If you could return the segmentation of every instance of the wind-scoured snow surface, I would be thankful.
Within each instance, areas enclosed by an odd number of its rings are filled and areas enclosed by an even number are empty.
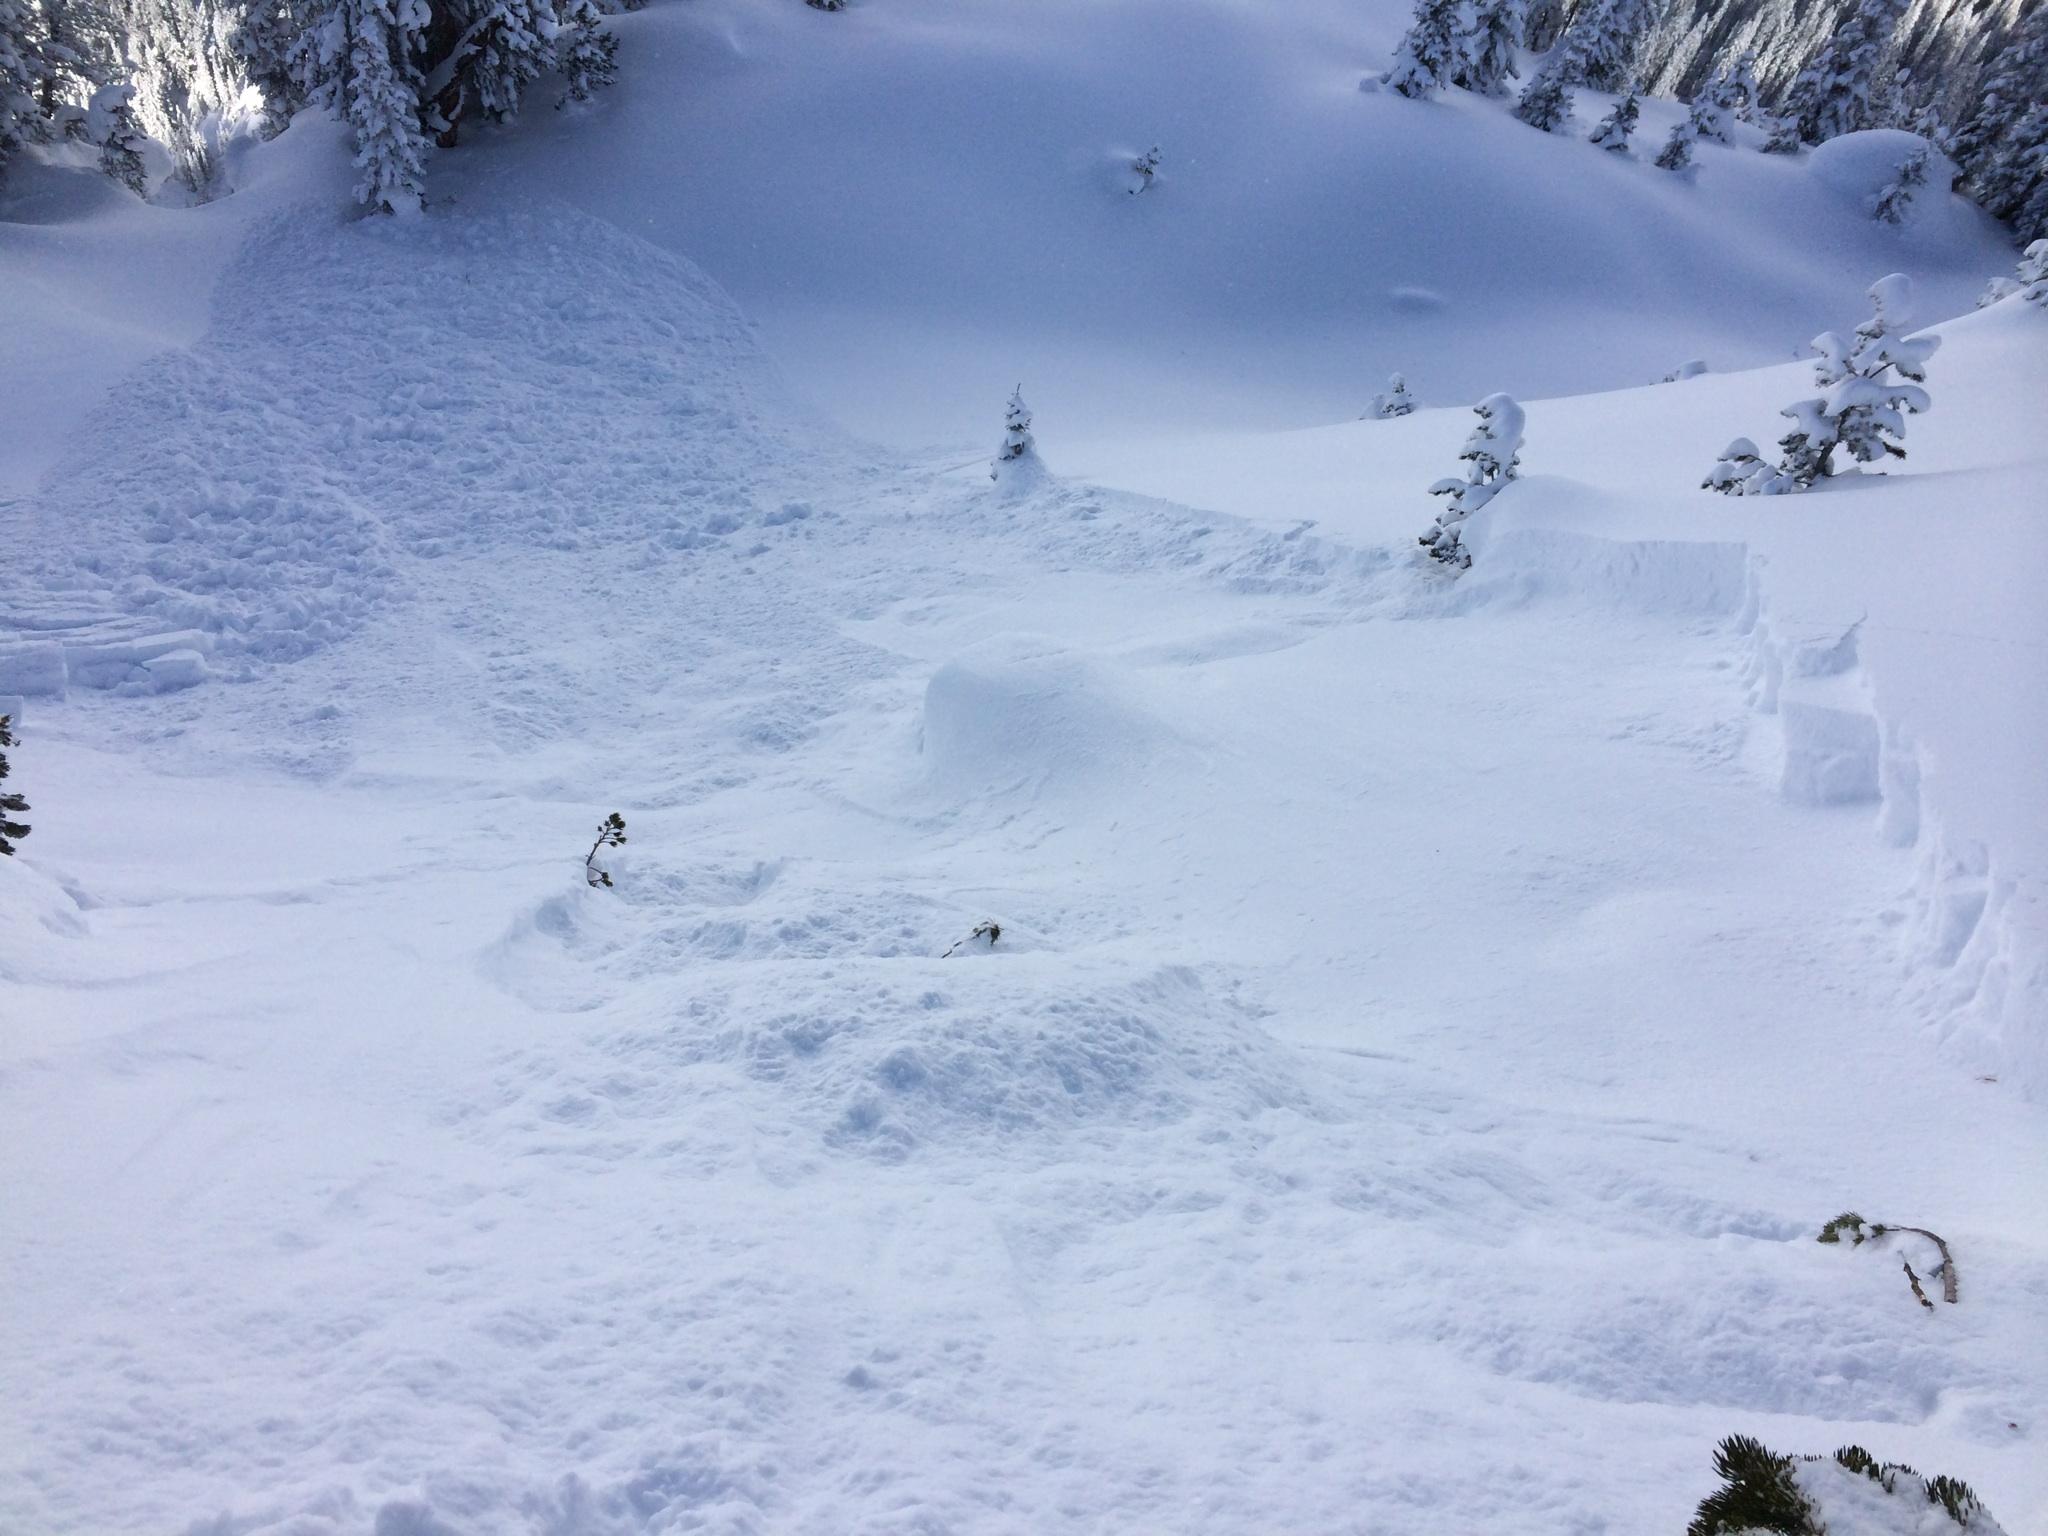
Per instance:
[[[138,362],[133,301],[103,295],[77,379],[113,378],[89,417],[25,455],[52,467],[0,511],[0,693],[25,693],[13,767],[35,831],[0,868],[1,1530],[8,1536],[617,1536],[646,1532],[1644,1532],[1682,1529],[1728,1432],[1810,1452],[1844,1443],[1969,1480],[2013,1536],[2047,1533],[2041,829],[2025,769],[2039,738],[2039,401],[2048,315],[2014,301],[1946,327],[1906,464],[1804,497],[1734,504],[1692,488],[1729,435],[1764,437],[1806,376],[1788,368],[1529,405],[1524,476],[1467,526],[1475,568],[1453,585],[1414,558],[1469,410],[1284,434],[1144,440],[1031,403],[1050,470],[988,480],[1013,366],[992,321],[983,451],[917,457],[860,443],[812,413],[714,273],[746,204],[708,201],[688,164],[568,199],[564,159],[665,90],[702,111],[705,38],[817,37],[981,57],[950,10],[679,5],[630,18],[619,102],[442,159],[456,198],[404,223],[342,217],[330,138],[304,123],[266,151],[312,191],[0,232],[39,294],[161,217],[217,219],[190,266],[217,274],[205,326]],[[1921,1248],[1830,1249],[1812,1237],[1839,1210],[1938,1229],[1957,1252],[1963,1299],[1924,1314],[1898,1266]],[[1791,230],[1783,263],[1841,301],[1783,338],[1854,325],[1871,246],[1834,261]],[[980,390],[915,341],[922,307],[866,275],[936,389]],[[1960,275],[1982,234],[1945,204],[1924,263]],[[609,890],[584,884],[583,852],[607,811],[628,817]],[[1493,106],[1434,107],[1507,156],[1526,132]],[[752,75],[771,117],[817,76],[770,56]],[[849,134],[878,163],[925,151],[914,111],[899,145],[859,113]],[[1644,331],[1684,360],[1684,288]],[[72,335],[81,309],[50,302],[31,334]],[[1020,78],[1080,41],[1052,24]],[[1132,391],[1177,364],[1139,342]],[[1703,183],[1699,228],[1742,216]],[[1481,357],[1486,325],[1443,319]]]

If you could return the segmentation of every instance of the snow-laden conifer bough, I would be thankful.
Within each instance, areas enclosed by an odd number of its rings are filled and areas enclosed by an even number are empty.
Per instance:
[[[1951,1526],[1976,1536],[2006,1536],[1966,1482],[1942,1474],[1928,1479],[1903,1463],[1881,1462],[1860,1446],[1846,1445],[1829,1456],[1791,1456],[1773,1452],[1751,1436],[1731,1435],[1718,1444],[1713,1462],[1723,1485],[1701,1501],[1686,1536],[1930,1536]]]
[[[30,825],[11,819],[30,808],[24,796],[17,792],[0,792],[0,855],[13,855],[16,851],[15,842],[30,833]],[[12,716],[0,714],[0,749],[16,745],[11,731]],[[4,782],[11,770],[5,751],[0,750],[0,783]]]

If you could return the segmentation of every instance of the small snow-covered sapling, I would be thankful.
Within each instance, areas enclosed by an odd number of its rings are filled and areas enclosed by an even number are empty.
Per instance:
[[[1896,226],[1905,223],[1912,203],[1919,189],[1926,184],[1928,177],[1929,153],[1927,146],[1923,145],[1914,150],[1899,166],[1894,178],[1877,196],[1872,206],[1872,216],[1876,221]]]
[[[1517,474],[1525,420],[1524,410],[1508,395],[1499,393],[1486,397],[1473,408],[1480,421],[1469,436],[1460,457],[1469,466],[1463,476],[1441,478],[1430,487],[1430,494],[1449,497],[1449,504],[1418,541],[1431,558],[1454,572],[1469,568],[1472,556],[1462,541],[1461,526],[1470,515],[1487,505]]]
[[[1639,121],[1639,88],[1633,83],[1607,115],[1601,119],[1589,136],[1588,142],[1609,152],[1627,154],[1630,139]]]
[[[586,882],[593,887],[611,887],[613,883],[610,873],[596,864],[596,856],[601,849],[622,846],[627,841],[624,817],[615,811],[600,823],[596,838],[586,858]]]
[[[1416,397],[1408,390],[1402,374],[1390,374],[1388,391],[1373,395],[1368,415],[1381,419],[1393,418],[1412,413],[1417,407]]]
[[[1031,431],[1032,415],[1021,394],[1021,384],[1013,392],[1006,406],[1004,437],[995,460],[990,466],[990,479],[1000,479],[1001,465],[1021,459],[1034,450],[1034,439]]]
[[[967,936],[954,942],[940,957],[947,958],[963,947],[983,938],[987,939],[989,946],[992,950],[1001,935],[1001,925],[993,921],[984,921],[977,924]]]
[[[21,794],[0,792],[0,855],[12,856],[16,852],[15,841],[26,836],[31,830],[28,824],[16,821],[12,817],[29,809],[28,803]],[[11,715],[0,715],[0,749],[13,746],[15,741],[11,731]],[[4,781],[10,773],[10,765],[4,751],[0,751],[0,781]]]
[[[1133,161],[1132,168],[1137,180],[1128,190],[1134,196],[1147,190],[1153,185],[1161,160],[1161,150],[1155,145]]]
[[[1946,1241],[1933,1232],[1919,1227],[1880,1223],[1868,1224],[1856,1212],[1845,1212],[1827,1223],[1816,1240],[1824,1244],[1840,1244],[1846,1236],[1852,1248],[1868,1242],[1878,1243],[1893,1233],[1911,1233],[1932,1242],[1940,1254],[1940,1260],[1927,1278],[1941,1280],[1944,1303],[1955,1304],[1958,1299],[1958,1280],[1954,1261]],[[1923,1307],[1933,1311],[1933,1303],[1928,1299],[1910,1262],[1902,1256],[1902,1264],[1912,1293]]]

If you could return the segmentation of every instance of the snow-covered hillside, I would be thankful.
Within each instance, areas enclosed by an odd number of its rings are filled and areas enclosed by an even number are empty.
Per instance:
[[[121,206],[44,167],[0,201],[0,285],[29,299],[2,335],[0,687],[32,833],[0,868],[0,1363],[0,1532],[10,1536],[610,1536],[646,1532],[1677,1532],[1714,1482],[1711,1447],[1733,1432],[1806,1453],[1845,1445],[1968,1479],[2011,1536],[2048,1536],[2048,1239],[2048,824],[2040,814],[2048,309],[1968,304],[2013,255],[1965,204],[1930,196],[1903,231],[1872,224],[1859,201],[1899,140],[1863,134],[1791,160],[1705,145],[1691,182],[1520,126],[1499,103],[1360,92],[1404,19],[1393,6],[1122,5],[691,0],[626,16],[618,93],[445,155],[422,217],[353,219],[339,136],[307,117],[233,166],[236,194],[201,208]],[[1941,341],[1903,463],[1795,497],[1719,498],[1698,483],[1730,436],[1770,440],[1809,372],[1782,359],[1904,269]],[[1416,553],[1481,392],[1524,395],[1523,474],[1467,525],[1473,568],[1451,579]],[[1955,1250],[1961,1298],[1922,1311],[1899,1269],[1924,1249],[1814,1243],[1842,1209],[1938,1229]],[[1041,454],[988,470],[1020,379]],[[1397,368],[1430,407],[1395,421],[1352,420]],[[584,853],[610,811],[628,827],[593,888]],[[1118,179],[1157,140],[1160,180],[1134,197]],[[1696,354],[1712,372],[1646,385]]]

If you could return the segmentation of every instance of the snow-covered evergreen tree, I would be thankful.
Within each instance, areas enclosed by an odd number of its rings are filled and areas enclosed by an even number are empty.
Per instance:
[[[557,38],[557,67],[565,84],[556,104],[559,109],[572,101],[587,101],[598,88],[611,84],[616,78],[617,38],[599,27],[602,14],[594,0],[556,0],[559,23]]]
[[[1384,83],[1402,96],[1424,99],[1450,83],[1464,65],[1462,0],[1418,0],[1411,24],[1398,46]]]
[[[1586,0],[1572,16],[1555,50],[1564,84],[1604,91],[1619,91],[1632,76],[1636,60],[1660,13],[1663,0]]]
[[[1161,160],[1161,150],[1155,145],[1132,162],[1131,168],[1133,179],[1127,190],[1133,195],[1138,195],[1150,189],[1157,175]]]
[[[1695,139],[1724,144],[1730,143],[1733,104],[1738,95],[1724,72],[1710,81],[1688,105],[1687,125]]]
[[[1793,420],[1794,429],[1781,439],[1781,471],[1800,489],[1833,472],[1832,454],[1839,447],[1864,464],[1887,456],[1903,458],[1904,417],[1931,409],[1931,399],[1923,387],[1927,360],[1939,346],[1939,337],[1924,336],[1908,339],[1899,334],[1907,320],[1912,292],[1910,279],[1896,272],[1878,280],[1869,290],[1874,312],[1847,341],[1836,332],[1825,332],[1811,343],[1819,357],[1814,378],[1822,394],[1793,404],[1780,413]]]
[[[423,77],[416,61],[430,17],[426,0],[309,0],[310,17],[290,57],[307,98],[338,113],[350,125],[356,146],[355,163],[360,173],[355,196],[369,207],[397,213],[418,209],[425,184],[426,136],[421,123]]]
[[[2038,238],[2028,245],[2018,265],[2018,276],[2023,297],[2029,302],[2048,307],[2048,238]]]
[[[1755,71],[1756,55],[1751,51],[1744,51],[1718,73],[1714,81],[1715,94],[1719,104],[1733,117],[1745,121],[1752,120],[1760,106],[1761,92]]]
[[[0,0],[0,173],[4,173],[8,162],[25,144],[45,141],[48,132],[41,102],[47,69],[41,48],[40,19],[34,0]]]
[[[1689,119],[1680,122],[1674,126],[1654,162],[1657,167],[1671,171],[1683,171],[1692,165],[1692,147],[1696,134]]]
[[[1949,151],[1962,171],[1961,186],[1988,211],[2015,224],[2023,243],[2048,234],[2048,6],[2034,5],[2024,13],[2013,31],[1992,54],[1974,110],[1964,119]]]
[[[1006,404],[1004,437],[990,471],[991,480],[1000,480],[1005,467],[1035,457],[1035,441],[1031,431],[1032,415],[1022,396],[1020,384]]]
[[[13,856],[16,851],[16,841],[28,835],[31,827],[12,818],[31,808],[25,798],[17,792],[0,792],[0,855]],[[0,782],[4,782],[11,770],[4,749],[16,745],[11,730],[11,716],[0,713]]]
[[[1873,217],[1880,222],[1895,225],[1904,224],[1914,197],[1928,179],[1929,148],[1924,144],[1912,152],[1900,165],[1892,181],[1876,195],[1872,209]]]
[[[1782,105],[1787,126],[1774,136],[1768,148],[1784,149],[1786,135],[1796,136],[1794,143],[1816,144],[1871,125],[1871,96],[1906,0],[1861,0],[1856,9],[1838,26],[1810,64],[1797,76]]]
[[[140,126],[169,152],[174,179],[204,196],[217,178],[219,142],[246,113],[244,99],[252,82],[249,61],[237,42],[260,7],[255,0],[120,0],[126,24],[124,50],[135,92],[134,106]],[[281,18],[273,13],[257,24],[275,27]],[[276,59],[265,92],[275,86]]]
[[[1451,83],[1480,94],[1505,93],[1507,80],[1517,77],[1515,54],[1524,30],[1523,0],[1477,0],[1473,21],[1462,40],[1462,56],[1451,77]]]
[[[1459,457],[1468,465],[1462,477],[1446,477],[1430,486],[1430,495],[1450,498],[1448,504],[1418,541],[1431,558],[1457,571],[1470,567],[1472,557],[1463,544],[1461,524],[1486,505],[1516,476],[1525,425],[1525,412],[1509,395],[1498,393],[1488,396],[1473,407],[1479,418]]]
[[[1610,152],[1627,154],[1629,142],[1639,120],[1639,90],[1632,84],[1607,115],[1601,119],[1589,136],[1589,142]]]
[[[1801,137],[1798,120],[1794,117],[1760,112],[1759,117],[1766,129],[1766,137],[1761,149],[1764,154],[1796,154],[1806,147]]]
[[[255,89],[260,102],[252,127],[264,138],[272,137],[287,125],[293,111],[304,102],[290,66],[290,50],[299,24],[283,0],[250,0],[234,16],[222,39],[225,50],[232,54],[242,78]]]
[[[1522,46],[1533,52],[1546,53],[1555,45],[1565,26],[1566,9],[1561,0],[1530,0],[1525,10]]]
[[[1556,132],[1570,124],[1573,97],[1571,87],[1566,83],[1564,70],[1554,50],[1551,60],[1539,69],[1512,109],[1514,116],[1530,126],[1546,132]]]
[[[466,43],[460,43],[436,73],[449,76],[445,89],[433,99],[447,127],[440,130],[444,143],[452,138],[454,126],[471,107],[490,121],[506,121],[518,115],[526,85],[550,68],[554,61],[557,28],[552,0],[478,0],[467,21]]]
[[[89,140],[100,147],[100,169],[139,196],[145,195],[147,188],[144,164],[140,151],[145,137],[132,109],[133,88],[124,84],[109,84],[96,91],[88,108],[86,133]]]
[[[1416,409],[1417,403],[1413,394],[1409,391],[1401,374],[1395,373],[1389,376],[1387,391],[1375,394],[1372,398],[1368,416],[1381,419],[1404,416]]]

